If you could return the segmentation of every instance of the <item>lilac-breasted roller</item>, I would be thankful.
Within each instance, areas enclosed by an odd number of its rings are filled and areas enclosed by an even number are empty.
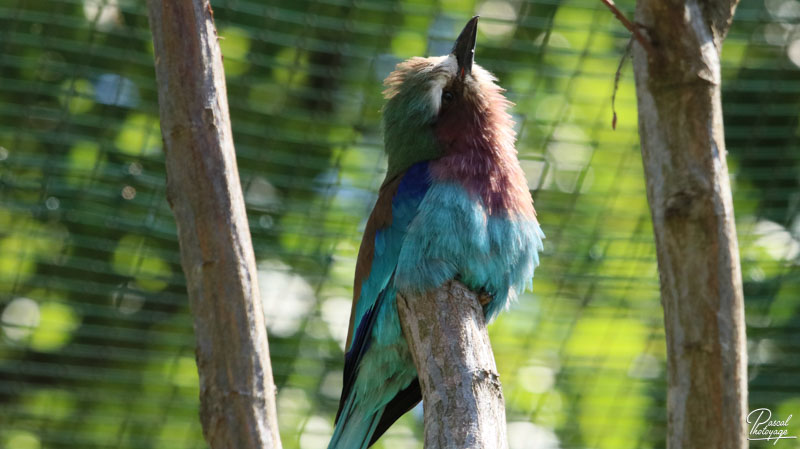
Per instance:
[[[487,293],[492,299],[482,308],[489,321],[531,283],[544,237],[537,221],[526,179],[516,156],[514,124],[507,110],[511,105],[491,74],[473,62],[478,16],[466,24],[449,55],[429,58],[415,57],[399,64],[385,81],[383,123],[385,149],[388,157],[388,171],[366,226],[357,261],[342,392],[335,430],[328,449],[356,449],[369,447],[396,419],[420,402],[421,396],[416,370],[401,329],[396,304],[396,294],[418,294],[435,288],[452,279],[458,279],[473,291]]]

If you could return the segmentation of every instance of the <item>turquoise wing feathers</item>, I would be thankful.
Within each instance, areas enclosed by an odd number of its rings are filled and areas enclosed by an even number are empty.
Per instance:
[[[346,352],[342,395],[337,416],[336,427],[329,448],[351,449],[366,448],[376,439],[400,416],[418,403],[421,397],[415,369],[402,334],[396,310],[396,292],[393,279],[408,227],[417,214],[418,208],[430,186],[430,178],[427,161],[414,165],[394,179],[387,182],[381,190],[377,204],[370,217],[360,251],[356,272],[354,304]]]

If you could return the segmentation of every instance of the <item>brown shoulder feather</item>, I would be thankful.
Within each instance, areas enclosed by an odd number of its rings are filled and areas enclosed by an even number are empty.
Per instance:
[[[403,175],[399,174],[386,180],[380,188],[378,198],[366,224],[356,263],[353,291],[353,299],[345,349],[349,349],[353,337],[356,306],[359,300],[363,281],[369,276],[374,256],[375,238],[378,230],[383,229],[391,225],[392,221],[392,201]]]

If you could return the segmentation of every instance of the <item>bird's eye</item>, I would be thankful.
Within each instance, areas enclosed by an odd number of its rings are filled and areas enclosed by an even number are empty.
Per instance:
[[[452,92],[446,90],[442,92],[442,101],[445,102],[449,102],[453,100],[454,98],[454,96]]]

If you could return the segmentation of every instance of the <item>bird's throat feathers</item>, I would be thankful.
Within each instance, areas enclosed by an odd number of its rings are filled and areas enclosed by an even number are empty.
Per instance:
[[[429,159],[432,181],[459,183],[472,194],[479,196],[490,214],[506,213],[534,219],[535,215],[526,179],[517,159],[513,122],[508,110],[511,105],[490,73],[475,63],[469,76],[459,76],[454,58],[450,57],[414,58],[398,65],[397,70],[387,78],[385,95],[388,101],[384,111],[384,133],[386,149],[389,159],[389,178],[417,162]]]
[[[437,142],[443,152],[443,156],[430,164],[432,178],[439,181],[459,182],[471,193],[480,196],[490,214],[506,212],[533,218],[534,214],[531,196],[527,186],[527,181],[517,159],[513,121],[507,111],[511,104],[502,94],[502,90],[494,83],[491,75],[484,71],[487,79],[481,79],[481,73],[476,73],[477,88],[465,88],[463,95],[457,96],[457,100],[442,111],[434,128]]]

